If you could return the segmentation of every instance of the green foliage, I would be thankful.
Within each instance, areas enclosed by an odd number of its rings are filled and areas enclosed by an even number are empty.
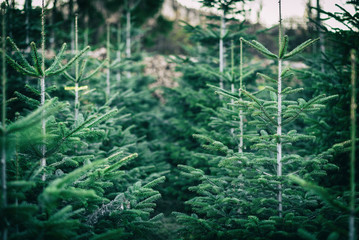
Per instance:
[[[76,122],[70,113],[69,104],[62,97],[54,98],[61,88],[48,88],[46,92],[36,89],[31,83],[26,86],[30,96],[17,92],[15,101],[19,100],[34,110],[24,117],[18,116],[18,120],[8,124],[2,131],[9,137],[8,145],[10,154],[7,160],[9,168],[6,172],[9,190],[8,199],[9,205],[1,208],[2,219],[1,224],[2,229],[7,228],[12,239],[68,239],[113,238],[116,231],[116,238],[152,239],[156,236],[162,218],[161,214],[155,213],[156,203],[161,197],[161,193],[153,188],[165,181],[163,168],[151,166],[144,166],[143,158],[152,157],[150,152],[137,136],[131,132],[132,127],[125,127],[130,114],[124,112],[124,108],[109,107],[119,97],[130,97],[131,89],[115,95],[104,105],[94,100],[92,108],[83,107],[86,111],[79,112]],[[12,39],[7,38],[14,51],[14,56],[7,55],[7,61],[16,71],[27,76],[42,79],[50,77],[54,83],[63,87],[64,83],[59,77],[60,73],[68,81],[79,83],[97,77],[106,61],[99,64],[94,64],[83,57],[89,46],[68,60],[65,50],[65,43],[48,68],[43,71],[43,64],[47,65],[48,61],[43,58],[44,52],[39,55],[35,43],[31,43],[32,65],[28,62],[25,54],[21,52]],[[78,73],[72,76],[68,69],[75,62]],[[124,67],[118,60],[111,63],[111,68]],[[39,166],[37,159],[46,157],[46,165]],[[41,129],[39,122],[45,122],[46,135]],[[95,66],[93,71],[87,73],[87,65]],[[142,154],[137,163],[132,160]],[[42,105],[42,96],[48,100]],[[109,139],[116,144],[108,144]],[[132,153],[138,149],[139,153]],[[41,95],[41,104],[38,99]]]
[[[256,31],[258,26],[235,19],[237,13],[246,15],[247,0],[201,0],[203,6],[220,10],[219,16],[208,16],[207,24],[192,26],[186,23],[180,32],[176,21],[170,21],[157,13],[164,1],[87,1],[77,0],[79,25],[76,45],[85,46],[90,42],[95,44],[94,48],[85,47],[77,54],[66,51],[66,44],[57,45],[64,40],[70,40],[73,17],[73,1],[64,2],[54,1],[46,19],[52,21],[47,38],[38,18],[40,8],[22,10],[5,2],[10,37],[2,39],[10,46],[1,50],[11,68],[2,72],[7,74],[10,83],[6,89],[6,77],[3,81],[2,157],[2,191],[0,229],[2,238],[17,239],[346,239],[349,235],[347,218],[357,220],[358,209],[353,174],[355,163],[346,161],[356,146],[357,140],[354,133],[349,141],[349,121],[350,75],[349,50],[357,47],[358,14],[351,14],[339,6],[340,13],[320,12],[345,24],[349,30],[321,28],[325,36],[325,54],[321,57],[308,55],[320,39],[303,40],[305,34],[279,36],[278,45],[270,41],[274,28]],[[166,58],[182,73],[177,79],[167,79],[174,87],[149,87],[160,84],[154,77],[144,75],[146,67],[141,61],[147,56],[142,44],[151,45],[151,51],[159,50],[168,53],[180,51],[181,55]],[[125,56],[126,13],[130,13],[131,56]],[[183,46],[172,48],[171,40],[185,37]],[[290,66],[297,61],[305,62],[309,68],[295,69]],[[42,35],[41,52],[35,44],[40,28]],[[349,168],[351,172],[351,191],[347,188]],[[218,60],[218,51],[221,47],[224,61]],[[270,60],[260,61],[254,51]],[[99,55],[105,44],[107,57]],[[105,19],[108,32],[103,35]],[[69,9],[69,18],[62,9]],[[237,6],[246,6],[238,11]],[[26,15],[31,16],[26,24]]]
[[[318,197],[306,194],[305,190],[289,181],[287,175],[292,173],[301,176],[309,181],[318,181],[327,175],[328,155],[303,155],[300,146],[300,142],[311,142],[316,138],[308,134],[302,134],[297,131],[301,128],[293,124],[301,119],[307,119],[316,112],[324,108],[326,103],[339,96],[330,96],[320,95],[309,100],[297,96],[305,89],[289,87],[281,89],[293,76],[293,71],[288,67],[281,70],[281,61],[296,55],[318,40],[308,40],[287,54],[288,42],[288,36],[283,36],[281,42],[278,55],[271,52],[262,44],[254,40],[250,41],[240,38],[243,42],[254,48],[268,58],[279,61],[278,81],[268,74],[257,74],[268,82],[267,86],[256,92],[240,89],[240,94],[209,84],[219,94],[224,97],[225,101],[231,100],[227,107],[211,111],[215,115],[209,124],[217,130],[201,129],[201,133],[193,136],[201,141],[205,150],[197,154],[205,158],[209,166],[204,172],[193,165],[188,166],[178,165],[184,176],[193,180],[189,190],[197,194],[185,203],[191,207],[192,214],[174,213],[181,226],[180,233],[186,239],[237,239],[239,235],[245,239],[295,239],[299,237],[297,228],[310,229],[320,217],[320,201]],[[230,128],[238,128],[238,120],[232,125],[227,119],[239,117],[242,110],[248,123],[243,136],[246,141],[247,149],[244,153],[236,153],[231,142],[227,140]],[[283,152],[278,160],[278,145]],[[308,215],[314,216],[315,220],[307,219]],[[238,136],[233,135],[232,139],[236,140]],[[282,84],[276,86],[271,83]]]
[[[33,77],[37,77],[37,78],[54,76],[63,72],[68,68],[79,58],[86,52],[89,50],[89,47],[84,48],[83,50],[71,59],[69,61],[66,65],[62,66],[60,65],[62,58],[63,53],[66,47],[65,42],[62,47],[62,48],[49,68],[42,72],[42,61],[38,55],[36,45],[33,41],[31,44],[31,53],[33,60],[33,65],[31,65],[25,58],[11,38],[8,37],[8,39],[13,48],[20,57],[20,63],[17,63],[14,59],[7,55],[6,58],[10,65],[17,71],[22,74]]]

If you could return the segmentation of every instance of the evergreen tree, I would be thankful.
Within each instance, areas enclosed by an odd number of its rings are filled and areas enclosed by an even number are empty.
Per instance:
[[[192,138],[193,133],[206,133],[210,132],[214,134],[213,127],[219,125],[213,121],[213,125],[207,123],[212,122],[211,119],[216,117],[220,122],[224,119],[213,115],[213,110],[223,105],[217,96],[213,95],[212,91],[206,84],[218,85],[222,78],[225,88],[230,88],[232,83],[238,84],[238,79],[231,77],[231,68],[224,68],[222,73],[218,67],[219,60],[218,55],[220,36],[220,22],[217,17],[208,17],[208,23],[205,27],[201,26],[193,26],[186,24],[184,29],[190,33],[190,38],[195,44],[186,50],[191,57],[178,57],[170,59],[178,64],[178,70],[184,75],[178,80],[179,88],[165,89],[165,96],[166,102],[163,109],[165,121],[163,123],[165,128],[172,129],[162,142],[171,142],[175,143],[164,145],[164,149],[167,154],[168,160],[173,168],[169,181],[175,184],[170,188],[168,194],[173,198],[184,200],[189,199],[192,194],[185,188],[193,181],[190,179],[183,179],[176,168],[177,164],[187,164],[201,169],[207,171],[209,166],[208,162],[205,157],[192,153],[197,152],[203,152],[198,143]],[[245,30],[246,26],[243,22],[239,23],[237,19],[227,18],[227,27],[228,31],[224,38],[228,48],[231,39],[238,43],[238,36],[246,36]],[[225,126],[221,129],[228,135],[221,135],[226,142],[232,145],[238,144],[237,138],[231,135],[227,126],[235,126],[236,124],[234,119],[226,120]],[[235,65],[240,61],[235,57]],[[227,113],[231,109],[225,106]],[[184,208],[180,203],[177,208]],[[177,181],[178,177],[184,180]],[[235,71],[235,75],[238,75],[238,71]],[[227,59],[229,55],[224,55]]]
[[[133,167],[129,165],[127,170],[118,170],[125,164],[139,155],[127,153],[131,150],[124,144],[133,141],[134,136],[125,132],[120,136],[124,145],[105,151],[101,150],[102,141],[106,135],[106,125],[102,122],[117,124],[113,119],[119,111],[105,106],[93,110],[86,113],[81,113],[79,107],[75,104],[78,114],[74,124],[67,121],[74,118],[65,102],[56,103],[56,99],[52,99],[45,91],[44,78],[64,74],[66,78],[76,83],[85,80],[90,76],[94,76],[95,71],[84,77],[85,59],[80,69],[78,61],[80,57],[88,48],[79,53],[66,64],[62,66],[62,59],[65,49],[65,44],[49,68],[45,70],[44,45],[44,19],[43,21],[42,48],[42,58],[38,57],[35,44],[31,43],[34,65],[29,63],[11,38],[9,41],[16,53],[17,61],[11,56],[6,56],[9,63],[18,71],[23,74],[42,79],[41,91],[28,86],[30,90],[44,101],[43,105],[36,99],[19,94],[16,95],[34,108],[38,108],[26,117],[20,117],[18,121],[6,126],[6,139],[13,135],[15,136],[12,145],[16,145],[16,153],[13,160],[7,159],[11,164],[8,170],[4,164],[2,179],[6,177],[10,180],[9,185],[9,205],[3,204],[1,210],[5,217],[1,224],[3,229],[9,229],[11,239],[21,238],[32,239],[36,238],[45,239],[51,238],[60,239],[78,238],[83,239],[103,239],[124,238],[149,239],[156,235],[161,215],[152,215],[155,207],[155,201],[160,198],[160,193],[152,188],[164,181],[163,173],[154,173],[153,167]],[[26,160],[35,159],[39,156],[47,160],[46,166],[39,166],[36,162]],[[38,129],[44,127],[33,127],[40,121],[46,123],[46,134]],[[75,77],[72,77],[66,70],[75,62]],[[46,146],[46,153],[41,152],[42,146]],[[46,104],[45,98],[50,99]],[[7,182],[1,181],[4,186]],[[54,116],[55,110],[59,112]]]
[[[241,99],[238,95],[217,87],[218,93],[236,100],[236,106],[244,111],[246,116],[251,118],[250,124],[255,125],[260,135],[245,131],[245,136],[251,143],[251,152],[236,153],[217,138],[213,138],[207,135],[195,135],[204,143],[203,147],[215,154],[206,153],[206,157],[211,164],[210,173],[188,166],[179,166],[185,174],[201,183],[189,188],[200,195],[187,201],[196,214],[188,215],[176,212],[177,220],[185,226],[180,232],[190,239],[192,237],[200,239],[210,238],[219,239],[234,239],[241,235],[245,239],[251,238],[260,239],[294,239],[298,237],[296,230],[300,225],[308,227],[313,223],[305,217],[311,215],[318,216],[318,198],[308,196],[299,188],[289,183],[286,175],[294,172],[309,179],[317,179],[326,174],[325,169],[331,168],[325,156],[300,156],[300,151],[295,150],[296,142],[313,139],[310,135],[299,134],[296,129],[290,129],[290,124],[299,117],[319,110],[324,107],[322,103],[334,97],[319,96],[307,101],[301,98],[296,101],[289,96],[299,92],[304,89],[293,89],[289,87],[282,90],[282,80],[288,79],[290,71],[288,67],[282,71],[282,61],[299,53],[316,40],[309,40],[287,53],[288,37],[282,35],[281,17],[280,16],[279,39],[279,51],[278,55],[271,52],[257,41],[241,40],[251,46],[270,59],[278,61],[277,79],[261,74],[266,80],[276,83],[276,87],[266,86],[267,94],[263,90],[253,94],[243,89],[239,89],[245,98]],[[289,129],[287,133],[282,131],[282,125]]]
[[[336,198],[338,198],[336,194],[331,193],[328,189],[321,187],[314,183],[302,179],[296,176],[291,176],[291,179],[309,191],[311,191],[318,195],[329,207],[334,209],[335,215],[349,215],[349,225],[347,233],[336,226],[336,232],[332,230],[328,232],[333,236],[340,237],[338,236],[343,235],[349,239],[352,240],[356,239],[356,226],[355,221],[358,210],[356,207],[357,202],[355,173],[356,165],[356,140],[357,142],[356,133],[356,82],[357,74],[356,70],[357,62],[356,51],[352,49],[351,54],[351,102],[350,106],[351,134],[351,140],[342,143],[336,144],[332,148],[327,151],[327,154],[332,154],[345,147],[350,145],[350,187],[348,203],[343,202],[343,200],[338,201]],[[320,236],[320,232],[312,234],[303,229],[302,231],[305,233],[308,238],[317,239],[317,236]],[[333,225],[331,218],[326,220]]]
[[[319,231],[307,230],[308,238],[320,238],[320,236],[332,234],[344,238],[348,237],[349,233],[346,217],[350,215],[348,207],[350,200],[344,196],[350,196],[347,185],[353,186],[347,176],[352,174],[350,161],[342,161],[351,158],[351,152],[355,147],[351,146],[352,142],[350,139],[353,132],[349,129],[348,124],[351,120],[350,108],[348,107],[353,89],[353,84],[349,82],[352,77],[354,67],[352,61],[348,56],[351,55],[351,49],[358,51],[356,44],[358,37],[357,31],[353,30],[358,28],[357,14],[351,14],[342,6],[336,5],[340,11],[333,13],[321,11],[322,13],[331,17],[344,25],[349,29],[324,29],[327,42],[325,60],[320,64],[316,61],[307,58],[307,64],[312,67],[312,71],[299,71],[309,82],[315,84],[309,84],[309,89],[316,94],[327,93],[338,93],[339,97],[336,102],[329,102],[330,106],[326,112],[322,113],[315,119],[308,119],[311,126],[307,129],[316,135],[316,141],[318,148],[311,148],[308,145],[308,151],[327,154],[332,160],[339,167],[339,171],[335,172],[326,178],[316,182],[303,181],[303,179],[294,178],[299,183],[306,189],[316,193],[326,203],[322,210],[322,215],[325,220],[328,227]],[[324,74],[321,71],[321,64],[323,64],[326,70]],[[357,3],[349,1],[348,3],[357,8]],[[324,117],[325,121],[318,119]],[[338,216],[343,216],[343,218],[338,218]]]
[[[86,89],[86,86],[80,87],[79,84],[84,81],[88,80],[98,72],[106,62],[108,60],[107,59],[102,63],[94,70],[88,74],[86,75],[85,76],[86,67],[88,59],[83,60],[80,68],[78,58],[75,62],[75,76],[72,76],[65,70],[63,74],[67,79],[68,80],[74,83],[76,85],[73,87],[65,87],[65,90],[74,90],[75,92],[74,108],[75,108],[74,118],[74,122],[76,123],[78,119],[79,111],[80,108],[79,93],[80,90]],[[78,54],[78,17],[76,14],[75,19],[75,41],[74,39],[75,47],[75,55]],[[109,85],[108,88],[110,87]]]

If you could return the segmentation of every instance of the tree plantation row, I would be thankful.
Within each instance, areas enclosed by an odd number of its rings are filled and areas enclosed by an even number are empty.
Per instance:
[[[289,26],[283,18],[283,3],[290,0],[277,0],[278,25],[268,29],[241,19],[246,18],[249,0],[200,0],[202,6],[216,13],[206,13],[199,25],[167,20],[158,12],[166,1],[139,0],[135,1],[81,1],[41,1],[41,7],[33,8],[32,1],[26,0],[22,12],[13,1],[3,1],[1,5],[1,60],[1,210],[0,226],[2,239],[257,239],[350,239],[358,239],[358,210],[356,144],[356,81],[358,74],[359,26],[358,1],[349,1],[334,13],[323,11],[318,0],[315,8],[308,0],[308,24],[306,28]],[[325,18],[332,18],[345,25],[345,29],[330,28],[322,23]],[[355,15],[345,9],[354,6]]]

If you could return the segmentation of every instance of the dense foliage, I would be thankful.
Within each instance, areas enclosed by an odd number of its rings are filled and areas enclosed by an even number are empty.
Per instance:
[[[214,11],[202,17],[200,26],[168,20],[158,12],[165,1],[136,0],[112,1],[92,1],[69,0],[42,1],[42,7],[32,7],[32,0],[26,0],[23,10],[12,1],[4,1],[1,6],[2,33],[1,138],[1,193],[0,226],[2,239],[306,239],[358,239],[358,210],[356,144],[356,86],[359,45],[359,11],[352,15],[341,5],[335,14],[308,5],[308,12],[335,19],[345,25],[345,29],[331,29],[322,25],[324,18],[308,19],[308,28],[289,28],[282,19],[281,0],[278,7],[279,25],[269,29],[236,18],[246,16],[246,5],[252,0],[201,0],[203,6]],[[164,67],[158,58],[151,56],[157,52],[167,54]],[[154,76],[148,75],[148,61],[163,68],[150,69]],[[358,1],[348,1],[357,11],[359,6]],[[165,77],[174,71],[178,73],[177,77]],[[183,44],[179,46],[177,39],[183,39]]]

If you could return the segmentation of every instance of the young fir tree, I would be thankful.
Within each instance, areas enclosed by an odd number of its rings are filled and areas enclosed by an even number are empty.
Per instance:
[[[132,57],[132,53],[131,49],[132,47],[131,34],[132,27],[131,20],[131,13],[137,6],[140,2],[140,0],[138,0],[134,2],[127,0],[125,1],[126,23],[126,45],[125,43],[126,48],[125,52],[126,54],[126,58],[130,59]],[[131,76],[131,72],[127,72],[127,78],[130,78]]]
[[[239,109],[239,113],[237,107],[234,107],[235,102],[233,98],[230,98],[230,104],[226,104],[222,107],[212,112],[214,115],[211,119],[210,126],[216,129],[217,136],[222,136],[229,132],[232,134],[228,138],[233,140],[231,140],[223,143],[233,142],[237,143],[239,153],[243,152],[244,146],[244,140],[243,136],[244,132],[244,121],[245,117],[243,113],[243,109]],[[240,53],[239,62],[239,72],[235,71],[234,50],[234,43],[232,39],[231,50],[231,68],[223,74],[213,72],[213,74],[223,79],[230,84],[230,91],[232,94],[232,96],[238,94],[239,98],[241,96],[239,89],[244,89],[244,81],[252,78],[255,72],[254,68],[257,67],[254,63],[250,66],[243,67],[243,45],[241,40],[239,49]],[[216,86],[210,85],[209,86],[215,89],[219,89]],[[223,142],[223,137],[219,141]],[[216,138],[215,134],[211,136]],[[249,130],[247,127],[247,133]],[[209,72],[211,70],[206,70]],[[227,130],[230,128],[230,131]],[[232,144],[234,146],[236,144]]]
[[[231,0],[227,1],[217,0],[203,0],[201,1],[203,5],[204,6],[209,7],[216,8],[221,11],[220,27],[219,42],[219,72],[223,74],[225,67],[226,63],[225,62],[225,49],[226,49],[224,41],[227,34],[226,25],[227,20],[225,15],[229,14],[235,4],[239,2],[246,2],[242,0]],[[223,89],[224,85],[223,80],[224,79],[220,78],[219,87]]]
[[[90,79],[101,69],[106,62],[107,60],[103,61],[97,68],[86,75],[85,73],[88,59],[87,57],[86,59],[82,59],[81,67],[78,58],[75,62],[75,76],[71,76],[66,70],[63,73],[67,80],[68,80],[74,83],[74,87],[65,87],[65,90],[74,90],[75,94],[74,105],[74,121],[76,125],[76,123],[78,119],[80,107],[79,94],[80,90],[84,90],[87,89],[87,86],[80,87],[79,85],[80,83]],[[78,54],[78,43],[79,45],[78,36],[78,17],[76,14],[75,19],[75,41],[74,39],[75,47],[75,55]],[[109,90],[110,86],[108,86]]]
[[[319,196],[326,201],[336,199],[344,208],[333,207],[333,204],[325,204],[321,212],[322,216],[326,223],[326,227],[317,231],[306,229],[309,238],[319,238],[322,236],[327,236],[331,234],[346,238],[348,231],[348,224],[347,217],[349,213],[345,207],[349,201],[346,196],[350,195],[348,190],[350,167],[349,161],[343,161],[343,159],[350,159],[351,145],[351,141],[347,141],[351,138],[351,132],[348,123],[351,121],[350,116],[350,109],[348,105],[351,100],[351,91],[353,90],[350,86],[352,64],[349,57],[351,49],[359,50],[356,44],[359,38],[358,32],[354,30],[359,27],[357,19],[358,15],[348,13],[345,9],[345,5],[341,6],[337,5],[339,11],[335,13],[321,12],[335,19],[339,22],[347,26],[348,29],[325,29],[326,39],[326,52],[324,64],[326,71],[322,74],[320,64],[310,58],[306,58],[306,63],[311,67],[311,71],[303,70],[299,72],[308,83],[308,89],[315,94],[321,94],[325,92],[331,94],[337,93],[339,96],[337,101],[329,103],[328,111],[323,112],[314,119],[307,119],[311,126],[306,130],[315,134],[316,138],[316,149],[311,146],[307,147],[308,151],[327,155],[340,169],[326,178],[314,183],[324,188],[318,187],[324,194]],[[355,8],[359,4],[354,2],[348,2]],[[308,182],[309,187],[305,188],[309,190],[312,183]],[[338,217],[340,214],[342,218]]]
[[[301,98],[296,100],[290,98],[290,94],[297,93],[304,89],[293,89],[289,87],[282,90],[282,81],[288,79],[290,68],[281,69],[283,60],[298,54],[316,40],[309,40],[287,53],[288,37],[283,35],[280,16],[279,39],[279,51],[278,55],[271,52],[258,42],[241,39],[245,43],[251,46],[267,57],[278,62],[277,79],[261,74],[266,79],[277,84],[273,87],[269,85],[265,87],[269,94],[263,91],[253,94],[240,88],[242,96],[246,98],[242,100],[237,94],[218,88],[220,94],[234,98],[239,106],[238,110],[243,109],[246,115],[251,118],[250,125],[254,124],[260,134],[250,135],[244,134],[251,143],[251,152],[237,153],[217,139],[201,135],[197,135],[204,143],[204,147],[215,154],[207,153],[207,158],[211,165],[209,174],[189,166],[179,166],[183,171],[184,175],[200,181],[200,184],[189,188],[200,195],[187,201],[195,213],[190,216],[182,213],[176,213],[178,221],[183,225],[182,233],[188,238],[204,239],[208,238],[221,239],[234,239],[240,236],[246,239],[252,238],[259,239],[293,239],[298,238],[297,229],[301,226],[309,227],[313,224],[307,216],[311,215],[318,216],[318,198],[311,196],[306,196],[302,190],[289,182],[286,176],[294,172],[308,179],[317,179],[326,174],[325,169],[332,167],[324,156],[301,156],[300,151],[295,150],[296,142],[313,139],[311,136],[297,133],[297,130],[289,128],[291,123],[299,117],[318,110],[324,107],[323,102],[333,97],[318,96],[308,101]],[[283,131],[283,126],[288,131]]]
[[[343,127],[348,125],[350,113],[348,108],[346,107],[350,101],[350,73],[349,69],[351,64],[348,57],[351,49],[359,50],[356,43],[359,39],[359,34],[355,29],[359,28],[358,21],[358,16],[342,10],[345,6],[337,6],[338,10],[335,14],[331,13],[323,13],[335,19],[341,24],[348,26],[347,30],[343,29],[329,28],[325,31],[326,39],[326,51],[325,60],[323,63],[326,70],[323,74],[321,71],[321,64],[314,60],[309,56],[305,59],[307,65],[311,66],[311,72],[304,69],[298,73],[305,81],[309,94],[339,94],[337,101],[329,103],[328,111],[322,112],[316,118],[307,120],[310,124],[306,131],[316,134],[316,147],[308,146],[308,151],[312,152],[321,153],[332,147],[335,144],[342,143],[350,138],[350,131],[349,127]],[[332,160],[341,170],[334,173],[326,180],[319,184],[329,187],[332,182],[336,182],[336,188],[340,191],[348,185],[346,175],[342,172],[349,172],[349,165],[341,159],[349,159],[349,150],[344,148],[334,154]],[[355,2],[350,3],[355,7]]]
[[[30,64],[22,54],[19,49],[16,45],[11,38],[8,38],[10,43],[15,51],[19,58],[19,64],[13,59],[11,57],[7,56],[8,61],[12,67],[16,69],[19,72],[27,76],[38,78],[40,81],[40,106],[43,106],[45,103],[46,89],[45,79],[52,76],[59,74],[63,72],[69,67],[83,54],[89,49],[88,47],[83,50],[69,61],[65,66],[61,66],[60,62],[66,46],[66,44],[63,45],[61,50],[51,65],[51,66],[46,69],[45,66],[45,26],[44,1],[42,1],[42,6],[41,23],[42,27],[41,36],[41,59],[38,54],[35,42],[31,42],[31,50],[33,61],[33,65]],[[46,144],[46,120],[43,118],[41,122],[42,127],[41,130],[43,137],[43,142],[41,148],[41,159],[40,164],[42,167],[46,167],[46,151],[47,153]],[[47,180],[45,174],[43,176],[43,180]],[[43,116],[45,113],[45,109],[42,114]]]
[[[205,27],[186,25],[185,30],[189,32],[191,40],[196,43],[193,47],[188,47],[186,50],[191,57],[178,57],[172,60],[176,62],[178,70],[184,74],[178,81],[179,87],[171,89],[165,89],[165,96],[166,102],[164,106],[164,127],[172,130],[165,137],[164,142],[169,142],[174,143],[164,145],[165,150],[168,154],[168,160],[173,168],[171,178],[169,181],[174,183],[169,192],[171,198],[182,199],[188,199],[193,195],[185,187],[193,182],[191,179],[175,180],[180,178],[178,169],[175,167],[179,164],[186,164],[206,170],[209,166],[208,161],[202,156],[193,153],[203,151],[197,141],[192,137],[193,133],[202,133],[211,131],[215,134],[212,128],[208,124],[213,116],[214,110],[223,105],[217,96],[213,95],[212,91],[206,84],[217,85],[222,78],[225,89],[230,89],[232,80],[230,68],[225,68],[222,74],[218,68],[218,55],[220,35],[220,26],[218,18],[214,17],[208,17],[208,23]],[[238,24],[238,19],[231,19],[227,18],[227,27],[228,31],[225,36],[227,45],[232,38],[237,44],[238,40],[238,36],[248,36],[243,32],[246,28],[244,22]],[[222,129],[227,133],[222,135],[226,143],[233,145],[237,145],[237,137],[233,138],[228,127],[237,124],[227,119],[226,126]],[[184,208],[180,202],[177,209]],[[238,63],[238,58],[235,57],[235,62]],[[239,73],[235,71],[236,76]]]
[[[336,96],[326,97],[322,95],[314,98],[308,101],[299,98],[297,103],[286,99],[292,94],[300,91],[303,89],[298,89],[284,88],[282,91],[282,81],[286,79],[290,70],[289,66],[283,70],[283,60],[291,58],[302,51],[307,47],[315,42],[317,40],[309,40],[295,48],[290,52],[287,53],[288,37],[283,35],[281,12],[281,1],[279,1],[279,53],[276,55],[267,50],[263,45],[255,41],[248,42],[250,41],[242,40],[269,58],[277,59],[278,63],[278,76],[276,80],[277,84],[277,88],[275,89],[268,87],[271,97],[271,101],[266,102],[243,90],[244,94],[254,101],[254,111],[251,116],[259,114],[257,115],[260,121],[268,126],[273,125],[276,129],[276,133],[273,137],[276,143],[276,161],[277,165],[276,168],[277,176],[281,179],[282,173],[283,146],[289,143],[310,138],[310,136],[295,133],[296,131],[290,130],[287,135],[282,133],[282,127],[289,124],[305,113],[316,111],[323,107],[322,103]],[[279,216],[282,217],[282,185],[278,184],[278,208]],[[268,80],[272,80],[269,76],[261,75]],[[278,121],[273,121],[273,115],[276,115]],[[313,172],[313,177],[317,174]],[[289,171],[297,171],[293,169]]]
[[[110,100],[111,92],[111,88],[115,93],[120,84],[121,78],[121,72],[125,69],[131,71],[136,68],[136,64],[132,67],[128,67],[134,63],[127,59],[121,59],[121,52],[123,45],[121,42],[121,29],[116,29],[117,34],[116,38],[117,46],[113,46],[111,43],[111,34],[113,29],[111,27],[111,23],[107,21],[106,26],[106,55],[108,60],[106,74],[106,92],[105,90],[106,101]],[[116,72],[116,81],[111,81],[112,77],[111,73],[115,70]],[[115,59],[112,61],[112,54],[114,47],[116,51]],[[114,83],[115,84],[111,84],[111,82]]]
[[[91,238],[98,239],[128,238],[147,239],[153,237],[159,225],[158,221],[161,215],[156,216],[150,215],[154,210],[155,202],[160,196],[159,192],[151,189],[165,179],[159,174],[141,175],[141,169],[119,170],[121,166],[137,156],[137,154],[130,154],[118,149],[104,153],[97,154],[99,145],[91,145],[103,137],[105,131],[93,129],[95,126],[112,117],[118,112],[116,109],[110,110],[105,106],[101,112],[96,113],[79,114],[77,124],[67,124],[66,119],[71,114],[65,104],[55,105],[53,99],[27,116],[6,127],[7,135],[17,131],[16,140],[22,140],[24,144],[17,144],[16,151],[22,153],[15,156],[10,169],[5,172],[7,178],[11,180],[17,179],[9,183],[9,203],[15,203],[2,210],[7,221],[2,223],[2,229],[9,229],[12,238],[68,239],[72,238],[87,239]],[[31,66],[11,39],[10,42],[19,58],[19,64],[8,55],[7,59],[18,71],[34,76],[48,76],[53,73],[44,71],[39,72],[37,53],[33,47],[35,66]],[[43,170],[36,162],[28,161],[36,156],[42,156],[35,145],[43,145],[43,134],[33,134],[39,129],[32,126],[44,120],[47,122],[46,127],[46,155],[48,162],[46,169],[46,181],[41,177]],[[52,70],[58,74],[64,71],[69,65],[59,66],[64,47],[55,60],[56,64],[52,64]],[[41,104],[36,100],[24,97],[36,107]],[[53,112],[62,108],[66,110],[55,118]],[[32,127],[29,131],[18,132],[27,126]],[[36,89],[29,87],[34,93],[41,94]],[[69,63],[75,62],[79,56],[73,59]],[[78,146],[75,152],[73,146]]]
[[[331,229],[326,229],[325,233],[302,229],[303,235],[310,239],[316,239],[323,234],[329,234],[334,237],[339,238],[347,238],[350,240],[356,240],[356,231],[357,227],[356,218],[358,211],[357,205],[356,180],[355,171],[356,173],[356,144],[357,140],[356,133],[356,94],[357,64],[356,50],[351,50],[351,91],[350,114],[351,126],[350,133],[351,131],[350,141],[346,141],[341,143],[336,144],[324,154],[328,154],[330,155],[336,152],[340,149],[349,148],[350,150],[350,168],[349,193],[344,195],[349,196],[348,200],[338,197],[338,193],[329,191],[331,190],[329,189],[321,187],[314,183],[302,179],[294,175],[290,177],[294,181],[309,191],[313,192],[319,196],[328,206],[334,216],[348,216],[348,226],[346,232],[343,222],[327,218],[327,224]],[[329,215],[324,213],[323,216]]]
[[[2,185],[2,201],[1,210],[2,220],[1,225],[2,239],[8,239],[8,233],[10,232],[12,238],[13,229],[12,228],[13,219],[18,218],[28,219],[31,218],[31,214],[34,207],[29,205],[18,205],[18,195],[19,197],[21,189],[27,189],[34,184],[33,182],[19,181],[17,176],[16,180],[10,177],[11,169],[7,168],[8,163],[14,153],[14,145],[27,145],[25,141],[17,139],[18,135],[26,131],[31,131],[30,142],[39,137],[38,132],[30,130],[45,118],[54,113],[56,110],[61,109],[61,105],[56,104],[56,100],[50,101],[39,108],[27,116],[14,122],[10,123],[6,117],[7,113],[6,84],[7,77],[6,76],[6,67],[5,63],[6,55],[5,40],[6,42],[5,33],[5,9],[2,9],[2,50],[1,48],[2,56],[2,126],[1,130],[2,138],[2,147],[1,151],[2,157],[1,161],[2,169],[1,173]],[[17,194],[15,205],[12,200],[14,188],[20,190]],[[46,114],[42,114],[46,108]]]

